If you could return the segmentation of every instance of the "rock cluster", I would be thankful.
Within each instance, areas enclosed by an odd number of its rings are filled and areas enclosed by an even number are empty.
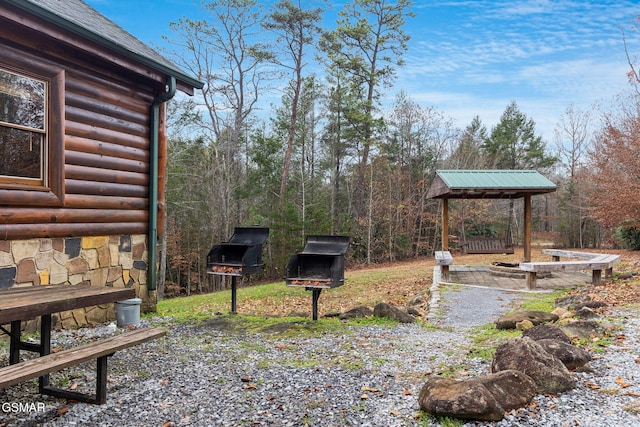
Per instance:
[[[427,303],[426,297],[422,295],[416,295],[407,307],[402,308],[383,302],[376,304],[373,310],[366,306],[357,306],[349,310],[342,313],[328,313],[324,317],[337,317],[342,320],[375,316],[377,317],[386,318],[402,323],[416,323],[416,318],[424,316],[423,310]],[[304,313],[299,315],[305,317]]]
[[[523,336],[507,340],[497,347],[491,365],[491,373],[484,376],[459,380],[437,376],[430,378],[422,388],[418,400],[420,409],[433,415],[467,420],[490,421],[502,420],[506,411],[526,406],[536,395],[548,393],[557,394],[577,387],[571,371],[584,369],[592,358],[589,352],[572,344],[572,340],[603,333],[606,329],[593,320],[575,320],[559,323],[561,318],[567,319],[584,309],[599,308],[601,303],[570,299],[555,302],[559,308],[552,313],[536,311],[522,311],[500,317],[495,323],[498,329],[523,329]],[[569,312],[570,307],[575,313]]]

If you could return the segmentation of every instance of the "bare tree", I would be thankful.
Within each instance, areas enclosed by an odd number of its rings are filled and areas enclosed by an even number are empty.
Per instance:
[[[568,178],[563,183],[559,196],[559,206],[560,212],[558,224],[561,237],[564,243],[572,247],[584,247],[584,237],[586,229],[589,225],[587,207],[584,202],[585,194],[584,180],[578,178],[582,168],[587,160],[587,156],[591,141],[592,130],[590,125],[591,121],[591,115],[589,111],[585,111],[570,105],[561,117],[555,129],[555,142],[558,149],[558,157],[561,164],[566,170]]]
[[[582,165],[589,146],[591,131],[590,127],[591,117],[590,112],[582,110],[570,104],[566,109],[554,131],[555,140],[558,151],[558,156],[561,163],[567,170],[571,179],[575,177],[578,168]]]
[[[277,43],[283,50],[283,55],[274,58],[278,64],[291,72],[292,76],[290,84],[292,90],[285,92],[291,94],[290,111],[290,117],[284,161],[281,178],[279,194],[279,202],[283,203],[290,163],[295,137],[297,119],[303,80],[303,69],[305,65],[305,53],[314,46],[314,42],[320,33],[320,28],[317,24],[321,17],[322,9],[303,10],[299,0],[297,5],[288,0],[281,0],[275,6],[275,10],[268,17],[267,21],[263,24],[266,29],[273,31],[277,34]]]
[[[238,220],[238,211],[236,190],[242,179],[242,163],[240,158],[242,147],[249,125],[251,115],[258,101],[259,92],[266,78],[266,66],[271,57],[261,31],[262,7],[254,0],[220,0],[202,4],[206,19],[194,20],[183,18],[171,24],[174,36],[166,40],[178,47],[172,55],[183,67],[205,83],[200,100],[202,109],[199,124],[199,132],[212,149],[211,162],[206,185],[210,191],[209,206],[217,211],[210,218],[212,228],[218,230],[220,235],[228,235],[234,222]]]

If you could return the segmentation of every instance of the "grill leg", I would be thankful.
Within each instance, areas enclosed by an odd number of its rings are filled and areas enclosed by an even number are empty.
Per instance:
[[[314,320],[318,320],[318,300],[322,289],[312,289],[312,319]]]
[[[237,313],[236,309],[237,295],[237,289],[236,276],[231,276],[231,314],[235,314]]]

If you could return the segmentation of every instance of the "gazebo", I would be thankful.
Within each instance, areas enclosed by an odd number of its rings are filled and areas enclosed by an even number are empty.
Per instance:
[[[513,199],[524,198],[524,262],[531,262],[531,196],[549,193],[556,191],[556,185],[535,170],[438,170],[428,191],[427,198],[437,198],[442,199],[442,251],[449,250],[449,199]]]

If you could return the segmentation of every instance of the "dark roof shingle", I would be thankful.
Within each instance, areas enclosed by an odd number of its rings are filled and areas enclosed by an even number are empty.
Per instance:
[[[196,88],[201,88],[203,84],[183,71],[169,60],[110,20],[93,8],[81,0],[5,0],[14,5],[33,14],[114,51],[136,60],[154,69],[168,74],[183,82]]]

